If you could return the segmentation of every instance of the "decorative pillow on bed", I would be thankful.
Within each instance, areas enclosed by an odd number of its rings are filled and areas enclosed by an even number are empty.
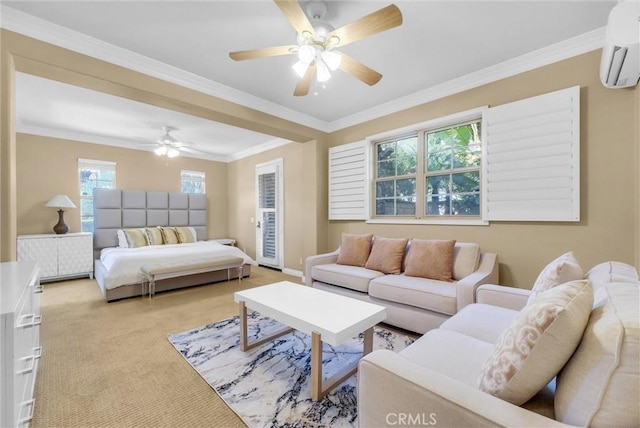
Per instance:
[[[148,245],[162,245],[163,243],[163,238],[162,233],[160,229],[156,227],[148,227],[145,229],[146,231],[148,241]]]
[[[178,244],[179,242],[178,237],[177,235],[174,227],[166,227],[158,226],[158,227],[161,231],[163,239],[164,244]]]
[[[127,244],[127,248],[134,248],[146,246],[148,245],[147,239],[147,235],[145,229],[124,229],[123,231]]]
[[[192,243],[196,242],[196,240],[193,233],[193,228],[189,227],[175,227],[175,232],[177,236],[179,243]]]

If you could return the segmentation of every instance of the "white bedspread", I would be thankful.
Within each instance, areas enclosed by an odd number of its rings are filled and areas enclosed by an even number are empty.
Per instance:
[[[165,262],[173,263],[211,256],[231,255],[244,258],[247,264],[256,265],[256,262],[238,248],[221,244],[215,241],[200,241],[196,243],[148,246],[135,248],[126,248],[114,247],[101,249],[100,259],[106,271],[104,282],[106,289],[112,289],[124,285],[136,283],[141,281],[140,270],[141,266],[147,264],[161,264]]]

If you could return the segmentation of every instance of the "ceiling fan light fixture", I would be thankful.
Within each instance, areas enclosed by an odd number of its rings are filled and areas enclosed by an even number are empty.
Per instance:
[[[303,77],[305,74],[310,64],[302,61],[298,61],[291,67],[294,71],[299,77]]]
[[[308,45],[303,45],[299,47],[298,54],[298,59],[302,62],[306,63],[307,65],[311,63],[315,57],[316,55],[316,51],[314,47],[310,45],[306,44]]]
[[[326,50],[321,53],[322,62],[323,61],[329,69],[329,70],[334,71],[338,69],[341,63],[342,58],[340,54],[327,50]]]
[[[154,153],[159,156],[162,156],[167,154],[167,147],[163,145],[159,147],[154,150]]]
[[[170,148],[166,149],[166,154],[168,158],[173,158],[178,156],[179,155],[179,151],[177,149],[173,148]]]
[[[326,63],[322,60],[317,62],[317,66],[316,77],[318,82],[324,82],[328,81],[331,77],[331,74],[329,68]]]

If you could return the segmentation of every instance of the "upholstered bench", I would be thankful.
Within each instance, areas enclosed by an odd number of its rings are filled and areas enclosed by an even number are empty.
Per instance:
[[[155,281],[208,272],[222,270],[226,269],[228,274],[228,282],[230,279],[230,269],[238,269],[238,281],[241,282],[243,266],[245,262],[244,258],[233,256],[219,256],[215,257],[202,258],[170,264],[160,264],[143,265],[140,270],[143,279],[141,294],[145,296],[145,289],[147,285],[150,299],[155,293]]]

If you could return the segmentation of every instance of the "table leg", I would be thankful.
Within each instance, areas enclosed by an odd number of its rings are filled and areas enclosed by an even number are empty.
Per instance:
[[[255,347],[263,344],[287,333],[288,333],[294,330],[290,327],[286,327],[267,336],[249,343],[247,319],[247,308],[244,301],[239,301],[239,313],[240,335],[240,347],[243,352],[245,352]]]
[[[323,390],[322,367],[322,344],[321,335],[316,332],[312,332],[311,355],[311,395],[313,400],[316,401],[321,400],[325,393]]]
[[[373,346],[373,331],[374,331],[373,327],[371,327],[364,332],[363,354],[363,356],[367,355],[368,353],[372,352]]]

